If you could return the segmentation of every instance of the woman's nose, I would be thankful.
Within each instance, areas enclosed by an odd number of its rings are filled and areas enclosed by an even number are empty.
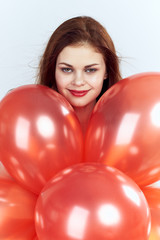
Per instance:
[[[72,84],[76,85],[77,86],[81,86],[85,84],[85,82],[84,77],[82,73],[76,73],[72,82]]]

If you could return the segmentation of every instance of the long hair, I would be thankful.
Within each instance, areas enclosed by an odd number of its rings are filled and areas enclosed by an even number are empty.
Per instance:
[[[121,76],[119,68],[119,59],[116,53],[115,48],[113,42],[111,38],[104,27],[98,22],[94,19],[90,17],[84,16],[80,16],[78,17],[72,18],[64,22],[54,31],[49,40],[43,55],[40,61],[38,77],[38,83],[52,88],[57,91],[56,83],[55,78],[55,70],[57,58],[59,54],[65,47],[69,45],[84,44],[86,43],[92,46],[102,54],[106,65],[107,74],[107,78],[103,84],[102,90],[98,98],[111,86],[120,80]]]

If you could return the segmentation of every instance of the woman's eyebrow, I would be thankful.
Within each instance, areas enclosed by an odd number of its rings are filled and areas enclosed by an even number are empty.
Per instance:
[[[87,68],[99,65],[98,63],[95,63],[87,65],[84,67]],[[69,64],[64,62],[61,62],[57,65],[62,65],[60,64],[68,66],[69,67],[73,67],[73,66]]]
[[[99,65],[98,63],[92,63],[94,64],[86,65],[85,68],[87,68]]]
[[[57,65],[65,65],[69,67],[71,67],[73,66],[69,64],[64,62],[61,62]]]

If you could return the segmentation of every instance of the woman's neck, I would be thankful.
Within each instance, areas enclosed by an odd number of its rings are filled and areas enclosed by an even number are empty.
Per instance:
[[[88,126],[88,125],[93,109],[96,103],[96,102],[93,103],[84,107],[74,107],[74,110],[79,120],[81,127],[83,135],[84,137]]]

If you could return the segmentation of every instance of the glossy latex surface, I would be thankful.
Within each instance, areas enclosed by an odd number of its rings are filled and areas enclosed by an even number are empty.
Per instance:
[[[12,180],[8,180],[0,179],[0,239],[7,240],[32,240],[35,234],[34,219],[34,210],[37,198],[37,196],[30,192],[24,189],[13,181]]]
[[[9,180],[13,179],[6,169],[1,161],[0,162],[0,179],[11,179]]]
[[[3,163],[10,174],[21,183],[30,190],[38,194],[47,181],[59,171],[68,166],[82,161],[82,135],[79,123],[72,108],[66,100],[58,93],[47,87],[33,84],[16,88],[6,95],[0,104],[0,158]]]
[[[139,187],[127,176],[114,168],[108,167],[102,164],[92,163],[83,163],[71,166],[58,174],[48,182],[39,196],[36,206],[35,217],[36,232],[39,240],[63,240],[91,240],[95,239],[100,240],[114,240],[121,239],[126,240],[130,239],[135,240],[147,240],[150,226],[150,212],[145,198]]]
[[[147,187],[143,189],[143,191],[149,205],[151,214],[151,233],[149,239],[150,240],[159,240],[160,238],[160,188],[157,188]]]
[[[137,74],[122,80],[114,85],[104,94],[96,105],[92,115],[86,135],[85,150],[85,161],[93,161],[103,163],[107,165],[115,167],[122,171],[134,179],[138,185],[143,186],[150,184],[159,179],[160,173],[160,73],[144,73],[140,74]]]

